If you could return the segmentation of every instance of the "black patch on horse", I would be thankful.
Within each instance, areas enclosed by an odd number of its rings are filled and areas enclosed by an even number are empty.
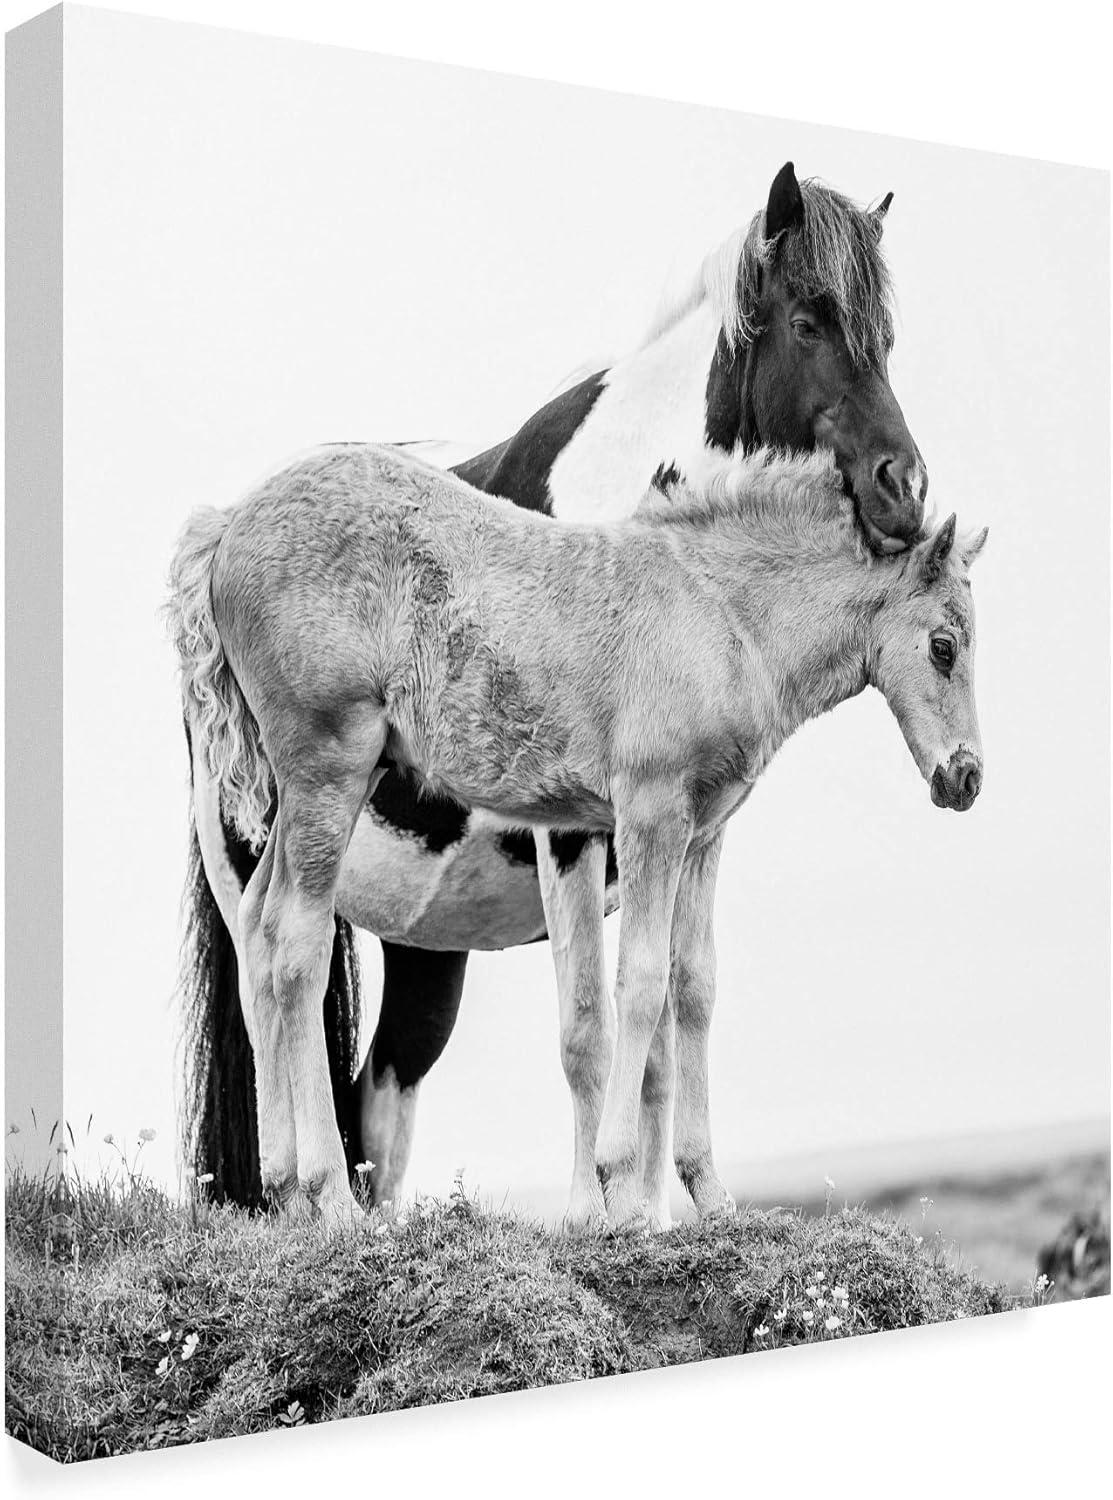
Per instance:
[[[605,838],[606,846],[605,879],[607,887],[618,881],[618,866],[613,836],[599,833],[584,833],[568,831],[549,831],[548,836],[550,851],[560,874],[567,874],[574,868],[586,847],[591,843]]]
[[[569,873],[575,866],[584,850],[595,836],[590,833],[583,833],[567,831],[549,831],[548,836],[549,849],[559,873],[563,875]]]
[[[532,832],[512,829],[499,835],[498,846],[509,863],[524,866],[536,867],[537,863],[536,843]]]
[[[552,499],[548,486],[549,474],[557,458],[589,414],[603,389],[605,371],[600,371],[559,395],[536,412],[510,439],[454,467],[452,473],[490,494],[505,498],[524,508],[552,514]]]
[[[369,802],[376,814],[398,831],[419,839],[430,853],[440,853],[463,838],[469,818],[468,810],[453,800],[422,791],[412,776],[391,768],[383,776]]]
[[[605,886],[610,887],[618,883],[619,875],[615,842],[613,835],[608,835],[605,869]]]

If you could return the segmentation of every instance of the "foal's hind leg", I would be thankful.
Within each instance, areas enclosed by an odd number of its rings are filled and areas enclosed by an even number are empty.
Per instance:
[[[560,1016],[561,1061],[572,1095],[575,1137],[573,1178],[566,1220],[569,1225],[603,1224],[606,1220],[606,1209],[595,1166],[596,1140],[614,1046],[615,1027],[614,1010],[605,973],[603,943],[606,849],[606,838],[589,836],[570,865],[557,861],[548,831],[536,831],[539,880],[556,975]]]
[[[239,905],[237,953],[240,960],[241,1004],[254,1058],[261,1184],[266,1197],[283,1206],[289,1203],[297,1190],[297,1155],[292,1093],[280,1015],[274,992],[271,957],[262,930],[263,911],[273,871],[275,834],[273,828],[262,858],[253,873]]]
[[[357,712],[334,734],[326,761],[303,754],[292,773],[279,776],[278,814],[274,832],[274,867],[264,906],[262,928],[272,959],[273,984],[286,1046],[295,1118],[299,1184],[330,1221],[359,1212],[350,1188],[344,1151],[334,1110],[322,1013],[332,948],[335,891],[340,865],[356,821],[376,779],[376,764],[386,736],[381,713]]]

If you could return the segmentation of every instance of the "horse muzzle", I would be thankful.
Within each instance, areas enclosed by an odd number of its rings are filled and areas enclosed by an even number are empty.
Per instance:
[[[932,801],[937,807],[966,812],[973,804],[981,790],[983,771],[981,759],[967,751],[956,751],[951,757],[946,767],[940,765],[935,768],[930,784]]]
[[[903,550],[915,541],[923,522],[927,484],[926,471],[917,459],[906,456],[885,456],[875,463],[865,484],[855,489],[860,519],[868,540],[875,551],[887,553]]]

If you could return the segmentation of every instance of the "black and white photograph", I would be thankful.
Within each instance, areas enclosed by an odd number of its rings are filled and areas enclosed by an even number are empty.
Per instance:
[[[1091,1299],[1110,1293],[1109,173],[1092,169],[784,119],[64,4],[7,34],[6,1432],[67,1464]]]

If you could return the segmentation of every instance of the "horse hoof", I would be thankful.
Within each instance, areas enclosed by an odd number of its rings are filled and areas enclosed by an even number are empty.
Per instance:
[[[320,1221],[328,1231],[349,1229],[365,1222],[369,1216],[350,1193],[344,1194],[339,1193],[327,1199],[318,1199],[317,1207]]]
[[[736,1203],[732,1196],[724,1190],[723,1195],[700,1211],[699,1218],[704,1223],[719,1220],[730,1220],[736,1218],[738,1212]]]
[[[573,1191],[566,1211],[562,1221],[562,1229],[567,1232],[594,1232],[607,1227],[607,1213],[602,1190],[595,1184],[586,1191]]]
[[[604,1231],[609,1227],[606,1213],[601,1211],[577,1212],[570,1210],[564,1215],[560,1226],[563,1233],[570,1235],[594,1235]]]

